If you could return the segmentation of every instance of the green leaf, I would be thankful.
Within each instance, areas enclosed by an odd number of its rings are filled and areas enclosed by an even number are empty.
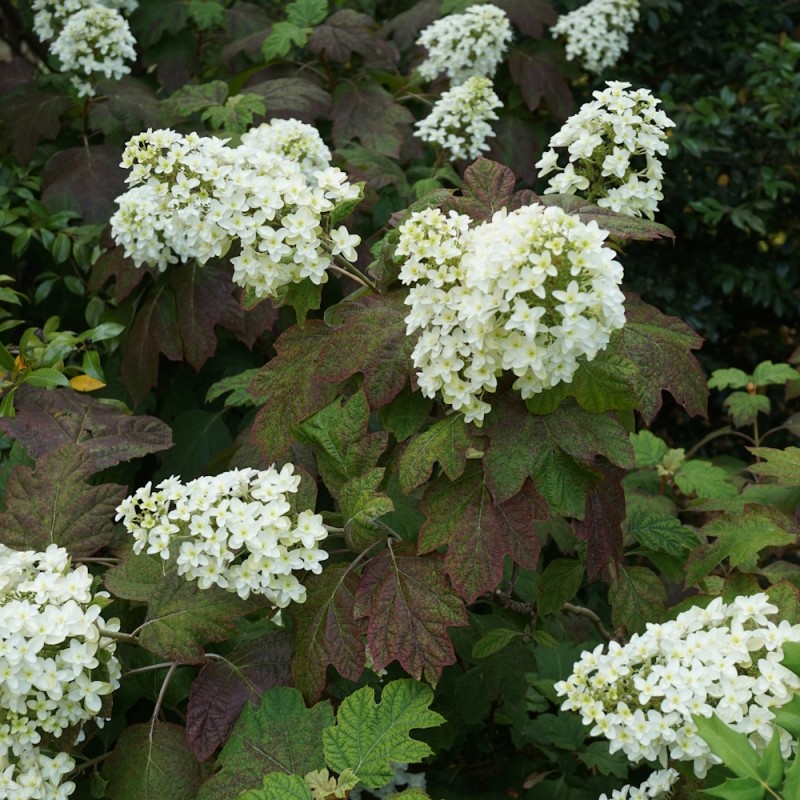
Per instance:
[[[663,458],[669,450],[668,446],[663,440],[646,430],[643,430],[639,432],[630,434],[630,440],[633,447],[636,468],[654,467],[660,464]]]
[[[345,403],[338,399],[300,424],[295,431],[299,441],[314,447],[319,470],[325,484],[334,497],[338,497],[344,484],[357,478],[374,465],[387,446],[389,435],[385,432],[367,433],[370,411],[364,391],[358,391]]]
[[[280,305],[287,305],[294,308],[297,322],[301,325],[305,323],[309,311],[320,309],[322,301],[322,286],[312,282],[309,277],[300,282],[289,284],[279,295]]]
[[[789,702],[780,707],[775,709],[775,723],[788,731],[796,739],[800,738],[800,695],[794,694]]]
[[[284,773],[271,773],[264,776],[262,788],[248,790],[239,796],[237,800],[313,800],[311,792],[303,779],[297,775],[288,775]]]
[[[32,386],[44,388],[54,388],[58,386],[69,386],[69,380],[63,373],[55,369],[44,367],[23,373],[23,381]]]
[[[199,30],[204,31],[209,30],[215,27],[222,27],[225,20],[225,6],[215,0],[188,0],[186,12],[189,17],[195,24]]]
[[[263,694],[260,706],[246,704],[226,744],[215,762],[216,772],[202,788],[196,800],[232,800],[248,789],[257,789],[262,786],[264,776],[275,772],[298,776],[322,767],[324,762],[321,731],[333,724],[333,713],[329,702],[320,703],[307,709],[298,690],[286,687],[276,687]]]
[[[623,625],[629,634],[644,631],[646,623],[659,620],[663,616],[666,593],[663,583],[653,571],[644,567],[620,567],[617,579],[609,589],[609,598],[612,608],[611,621],[615,628]]]
[[[794,447],[788,447],[782,450],[764,447],[747,449],[760,461],[747,468],[756,475],[765,475],[774,477],[779,485],[786,486],[800,486],[800,448]]]
[[[209,387],[206,397],[206,402],[210,403],[226,394],[229,396],[225,398],[225,407],[232,407],[255,406],[256,402],[254,397],[249,392],[249,387],[258,370],[256,367],[236,374],[216,382]]]
[[[338,226],[348,218],[355,210],[364,198],[364,191],[365,181],[359,181],[354,184],[358,190],[357,196],[340,202],[329,212],[329,220],[330,230]]]
[[[437,681],[444,666],[455,662],[456,656],[446,628],[467,624],[463,603],[446,582],[441,556],[418,556],[409,545],[394,545],[368,561],[364,569],[355,602],[354,613],[357,618],[367,617],[367,642],[376,670],[382,670],[395,658],[407,673],[418,680],[423,677],[433,684]]]
[[[736,389],[745,388],[752,379],[751,376],[739,369],[734,368],[718,369],[713,372],[708,382],[709,388],[721,390],[729,388]]]
[[[202,663],[205,657],[203,645],[228,639],[234,630],[237,617],[253,612],[263,603],[256,597],[245,602],[235,594],[213,586],[208,589],[200,589],[197,583],[177,574],[174,564],[170,569],[161,558],[142,554],[130,556],[105,574],[105,586],[117,597],[145,602],[148,606],[146,617],[139,634],[141,645],[152,652],[167,659],[190,663]]]
[[[428,708],[433,699],[433,691],[426,685],[409,679],[389,682],[383,689],[379,703],[375,702],[374,690],[370,687],[360,689],[345,699],[338,710],[336,725],[323,731],[323,742],[326,762],[329,768],[339,773],[349,768],[355,772],[363,786],[377,789],[389,782],[394,775],[391,762],[417,763],[433,753],[428,745],[410,737],[410,730],[439,726],[445,719]]]
[[[781,754],[780,733],[779,729],[773,726],[773,734],[767,746],[762,753],[757,769],[762,781],[766,783],[768,787],[775,789],[779,788],[783,781],[784,775],[784,761]]]
[[[786,526],[791,526],[791,521],[779,513],[764,507],[750,507],[742,514],[725,514],[711,521],[702,528],[702,535],[717,538],[714,542],[702,546],[691,553],[686,566],[686,586],[693,586],[700,580],[710,574],[713,569],[728,557],[732,566],[737,566],[754,561],[761,551],[769,547],[786,545],[796,540],[796,535],[788,530]]]
[[[387,534],[375,521],[380,517],[394,510],[394,503],[385,493],[376,491],[383,479],[385,468],[374,468],[342,485],[339,497],[340,508],[344,521],[344,536],[348,547],[355,552],[359,552]]]
[[[678,557],[685,557],[688,552],[700,544],[698,537],[692,530],[682,525],[680,521],[674,516],[646,511],[637,511],[628,516],[626,527],[628,532],[641,544],[651,550]]]
[[[728,411],[736,428],[753,424],[759,413],[769,413],[771,405],[769,399],[766,395],[752,394],[745,392],[734,392],[724,400],[724,406]]]
[[[683,463],[674,475],[674,481],[678,488],[686,495],[696,494],[698,498],[709,498],[714,499],[732,497],[738,493],[737,488],[731,481],[727,471],[706,461],[694,459]]]
[[[791,761],[791,764],[785,775],[785,781],[782,790],[785,798],[800,797],[800,758],[795,754]],[[799,734],[795,734],[796,739]]]
[[[767,790],[756,780],[749,777],[744,778],[729,778],[723,784],[707,789],[700,790],[705,794],[715,797],[719,797],[725,800],[763,800]]]
[[[506,628],[494,628],[477,641],[473,646],[471,655],[473,659],[481,659],[486,658],[502,650],[515,638],[522,635],[521,631],[517,631]]]
[[[323,22],[328,14],[328,4],[327,0],[295,0],[286,6],[286,10],[288,21],[299,27],[312,27]]]
[[[800,677],[800,643],[796,642],[784,642],[782,648],[784,656],[781,662],[785,667]]]
[[[584,566],[580,561],[573,559],[555,559],[548,563],[537,583],[537,599],[536,604],[538,613],[543,616],[560,612],[565,603],[573,599],[582,584],[584,576]]]
[[[205,83],[199,84],[186,84],[162,102],[167,106],[174,109],[181,117],[188,117],[211,106],[219,106],[223,104],[228,96],[229,90],[227,83],[221,80],[216,80]]]
[[[542,545],[533,528],[533,520],[547,518],[548,510],[540,495],[528,484],[527,488],[503,503],[494,504],[480,466],[476,464],[454,483],[442,476],[428,486],[420,506],[427,519],[419,532],[419,553],[431,552],[447,545],[445,564],[452,583],[462,597],[468,602],[472,602],[483,593],[495,589],[502,579],[504,557],[509,556],[524,568],[535,569]]]
[[[712,753],[721,758],[725,766],[740,778],[748,777],[760,782],[760,776],[758,770],[759,757],[747,737],[743,734],[733,730],[715,714],[709,719],[696,714],[692,716],[699,735],[708,745]]]
[[[152,726],[148,723],[131,725],[123,730],[112,753],[102,766],[103,777],[108,781],[105,797],[111,800],[153,800],[153,798],[168,797],[172,800],[195,800],[201,781],[201,769],[187,743],[184,728],[178,725],[156,721]]]
[[[16,367],[16,362],[14,358],[2,343],[0,343],[0,365],[6,372],[12,372]]]
[[[452,414],[434,424],[424,432],[414,437],[402,452],[399,461],[399,480],[402,491],[407,494],[430,478],[435,462],[440,463],[444,472],[451,480],[455,480],[462,475],[466,466],[468,451],[477,445],[472,433],[472,427],[465,422],[462,414]]]
[[[233,443],[233,437],[225,421],[224,411],[212,412],[201,409],[192,409],[178,414],[173,422],[174,446],[162,458],[162,463],[154,478],[158,480],[174,475],[179,475],[186,481],[204,474],[214,458]]]
[[[261,50],[263,58],[267,62],[287,56],[294,46],[301,47],[305,45],[311,32],[310,28],[302,28],[290,22],[277,22],[272,27],[270,34],[263,43]]]
[[[433,405],[433,399],[424,397],[420,391],[413,391],[410,385],[406,385],[401,392],[387,405],[378,410],[378,418],[380,422],[399,442],[403,442],[417,430],[429,416]]]
[[[773,385],[782,385],[789,381],[795,381],[800,379],[800,373],[788,364],[784,363],[774,364],[768,360],[759,364],[754,371],[753,376],[753,381],[757,387]]]

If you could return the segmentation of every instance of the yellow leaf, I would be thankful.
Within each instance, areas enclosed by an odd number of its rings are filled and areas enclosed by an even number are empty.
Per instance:
[[[69,379],[70,386],[77,391],[82,392],[88,392],[103,388],[106,384],[88,375],[79,375]]]

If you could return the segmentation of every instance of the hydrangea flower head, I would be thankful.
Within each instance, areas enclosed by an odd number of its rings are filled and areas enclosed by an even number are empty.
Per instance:
[[[401,227],[396,255],[404,257],[399,280],[411,286],[406,302],[412,309],[406,318],[407,332],[421,331],[412,355],[422,393],[430,398],[440,393],[444,402],[479,424],[491,408],[483,396],[496,390],[498,376],[507,370],[517,376],[514,386],[525,398],[572,379],[581,359],[591,360],[608,344],[611,332],[625,324],[624,297],[619,289],[623,269],[604,242],[607,235],[593,221],[587,224],[557,208],[535,204],[510,211],[497,211],[491,220],[472,228],[468,217],[451,211],[448,217],[436,208],[413,213]]]
[[[652,220],[663,195],[661,191],[663,170],[659,157],[667,153],[666,129],[675,125],[658,106],[660,102],[646,88],[629,92],[630,83],[608,82],[605,89],[593,92],[595,99],[583,105],[550,140],[549,148],[536,164],[540,177],[555,172],[543,193],[580,194],[600,206],[631,216],[646,216]],[[559,165],[559,155],[555,148],[566,148],[569,160],[564,167]]]
[[[612,641],[606,653],[601,645],[591,652],[584,652],[567,680],[555,684],[557,694],[566,697],[561,709],[577,711],[592,735],[601,735],[609,740],[611,753],[622,750],[633,763],[643,760],[667,765],[670,760],[692,762],[695,774],[702,779],[711,765],[721,763],[698,733],[691,716],[710,717],[713,713],[738,732],[745,734],[758,751],[763,751],[773,734],[774,710],[788,702],[800,687],[800,678],[782,665],[784,642],[800,642],[800,626],[770,620],[778,611],[765,594],[738,597],[730,604],[717,597],[705,609],[697,606],[662,624],[648,624],[645,633],[633,635],[624,647]],[[785,758],[791,751],[792,735],[781,729],[781,748]]]
[[[174,477],[162,481],[154,489],[149,483],[124,500],[117,509],[117,517],[134,538],[134,553],[157,554],[165,560],[175,560],[179,574],[196,581],[203,590],[215,585],[246,598],[252,593],[264,594],[277,608],[284,608],[291,602],[304,602],[306,592],[293,573],[301,570],[319,573],[328,554],[315,546],[328,535],[321,516],[310,510],[294,512],[288,497],[297,492],[300,480],[290,463],[279,471],[273,467],[266,470],[240,469],[183,483]]]
[[[628,48],[629,37],[639,17],[639,0],[591,0],[588,3],[560,17],[552,28],[553,37],[562,36],[566,39],[566,56],[568,60],[579,59],[587,71],[594,73],[600,73],[615,64]]]
[[[474,76],[492,77],[513,36],[511,25],[505,12],[492,4],[470,6],[464,13],[447,16],[431,24],[421,32],[416,43],[428,49],[428,57],[419,67],[420,76],[431,81],[444,72],[454,84],[459,84]]]
[[[138,6],[138,0],[33,0],[31,7],[34,12],[34,31],[43,42],[55,37],[70,16],[89,7],[98,5],[117,10],[124,14],[131,14]]]
[[[434,105],[432,112],[424,119],[416,123],[417,130],[414,135],[428,142],[437,144],[449,151],[452,159],[474,159],[490,148],[485,139],[495,135],[488,122],[499,119],[494,110],[503,106],[494,90],[490,79],[483,77],[471,77],[461,84],[443,93]]]

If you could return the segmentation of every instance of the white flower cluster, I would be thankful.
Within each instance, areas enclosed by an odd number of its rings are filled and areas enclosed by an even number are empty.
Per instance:
[[[136,60],[135,41],[123,12],[130,13],[138,7],[138,0],[33,0],[34,30],[43,41],[52,39],[51,52],[61,60],[61,71],[78,73],[70,78],[80,97],[95,95],[94,83],[102,77],[118,79],[130,72],[130,67],[124,62]]]
[[[490,148],[485,139],[495,135],[489,122],[498,119],[495,109],[503,106],[493,89],[491,80],[484,77],[471,77],[465,82],[443,93],[434,105],[432,112],[424,119],[416,123],[417,130],[414,135],[425,141],[438,144],[449,151],[453,159],[474,159]]]
[[[629,37],[639,19],[639,0],[591,0],[587,4],[559,17],[552,29],[553,37],[564,36],[566,40],[566,56],[568,60],[578,58],[588,72],[599,73],[615,64],[628,49]]]
[[[525,399],[560,382],[570,382],[582,357],[591,360],[607,345],[612,331],[625,325],[624,297],[618,287],[622,279],[622,268],[611,249],[602,246],[607,235],[594,221],[587,224],[557,208],[535,204],[512,211],[499,210],[490,221],[470,229],[470,218],[451,211],[448,217],[436,208],[414,213],[401,227],[397,255],[406,257],[399,274],[403,284],[413,284],[405,302],[412,307],[406,319],[407,333],[422,330],[412,355],[422,393],[429,398],[440,392],[445,402],[465,414],[465,420],[481,423],[491,407],[481,396],[496,389],[498,376],[507,369],[517,377],[514,385]]]
[[[675,769],[668,769],[655,771],[650,774],[645,782],[638,786],[626,785],[621,789],[612,791],[610,800],[659,800],[670,797],[673,785],[679,780],[680,775]],[[606,794],[602,793],[597,800],[609,800]]]
[[[595,100],[583,105],[550,140],[549,148],[536,164],[540,177],[557,170],[543,193],[585,194],[588,201],[626,215],[653,218],[662,194],[663,168],[659,157],[668,151],[665,129],[675,125],[657,105],[661,102],[645,89],[628,91],[630,84],[623,82],[607,82],[607,88],[593,93]],[[559,156],[555,147],[566,147],[569,154],[569,162],[563,168],[558,165]]]
[[[93,717],[102,725],[102,697],[119,687],[120,665],[114,654],[115,643],[102,632],[118,630],[118,620],[105,621],[100,614],[108,594],[92,591],[92,577],[84,564],[72,570],[67,550],[52,544],[43,552],[12,550],[0,544],[0,797],[36,800],[59,800],[72,794],[75,784],[61,781],[74,767],[74,763],[65,752],[51,758],[44,753],[67,729],[77,729]],[[84,736],[78,729],[78,741]]]
[[[419,67],[420,76],[428,80],[432,80],[444,72],[453,83],[459,84],[474,76],[492,77],[504,55],[513,36],[511,25],[505,11],[491,4],[469,6],[464,13],[447,16],[434,22],[422,31],[416,43],[428,49],[428,57]]]
[[[294,513],[287,496],[297,492],[300,482],[291,464],[286,464],[279,472],[274,467],[261,471],[249,468],[234,470],[217,475],[200,477],[185,484],[175,477],[164,480],[153,490],[149,483],[124,500],[117,509],[117,518],[133,536],[135,553],[159,554],[164,560],[175,559],[179,574],[196,581],[203,590],[216,585],[247,599],[251,592],[263,594],[278,608],[284,608],[291,602],[305,602],[306,590],[293,573],[300,569],[320,574],[327,552],[314,546],[328,535],[321,516],[310,510]]]
[[[721,763],[698,733],[691,715],[709,717],[714,713],[735,730],[746,735],[759,752],[765,748],[773,733],[774,709],[788,702],[800,687],[800,679],[781,664],[784,641],[800,642],[800,626],[781,621],[778,625],[767,619],[778,611],[765,594],[738,597],[728,605],[718,597],[705,608],[694,607],[663,624],[648,624],[645,634],[635,634],[624,647],[612,641],[606,654],[601,644],[591,652],[584,652],[567,680],[555,684],[557,694],[567,697],[561,708],[577,710],[592,734],[606,736],[612,753],[621,750],[633,762],[691,761],[696,775],[702,779],[711,765]],[[784,757],[791,752],[791,735],[781,729],[781,747]]]
[[[127,182],[133,187],[116,199],[120,209],[111,217],[112,235],[138,267],[145,263],[163,270],[171,263],[195,258],[201,264],[213,257],[223,256],[236,241],[241,251],[233,260],[235,283],[252,289],[257,297],[274,296],[281,287],[308,277],[316,284],[324,283],[334,255],[354,262],[360,238],[342,227],[325,235],[323,229],[324,215],[339,203],[358,197],[359,189],[348,182],[346,174],[328,163],[329,152],[314,127],[292,120],[275,120],[245,134],[241,146],[229,148],[224,140],[192,134],[185,136],[170,130],[150,130],[132,138],[127,144],[121,165],[132,170]]]

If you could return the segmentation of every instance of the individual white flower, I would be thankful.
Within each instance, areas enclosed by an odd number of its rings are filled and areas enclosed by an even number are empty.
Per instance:
[[[474,159],[490,148],[485,139],[495,135],[489,122],[498,118],[494,110],[503,106],[495,92],[490,79],[483,77],[471,77],[463,83],[442,94],[427,117],[416,123],[417,129],[414,134],[425,141],[437,144],[450,152],[452,159]]]
[[[340,226],[339,228],[330,232],[330,238],[333,244],[332,255],[342,254],[345,259],[351,262],[355,262],[357,257],[355,248],[360,244],[361,240],[360,236],[349,233],[345,226]]]
[[[264,594],[277,608],[305,600],[305,590],[293,573],[299,570],[319,573],[327,552],[315,546],[328,536],[321,517],[310,510],[294,513],[287,496],[297,492],[301,480],[290,463],[279,471],[273,467],[260,471],[253,469],[233,470],[216,476],[199,478],[184,484],[173,476],[154,488],[149,483],[124,500],[117,508],[117,517],[134,538],[134,553],[146,552],[176,563],[178,573],[206,588],[216,585],[246,598],[252,593]]]
[[[553,37],[562,36],[566,39],[566,56],[568,60],[579,59],[588,72],[600,73],[617,63],[619,59],[628,49],[629,37],[639,18],[639,0],[591,0],[584,5],[559,17],[552,29]]]
[[[91,96],[95,94],[94,83],[102,77],[118,79],[130,72],[130,67],[124,62],[136,60],[135,40],[125,19],[117,9],[97,4],[93,4],[67,17],[51,46],[51,52],[61,60],[62,71],[75,73],[71,79],[80,96]]]
[[[543,193],[582,194],[590,202],[630,216],[646,216],[652,220],[663,195],[661,191],[663,171],[659,157],[667,153],[666,129],[675,125],[658,106],[660,101],[644,88],[629,92],[630,83],[607,82],[605,90],[593,92],[594,100],[583,105],[550,140],[549,148],[535,165],[542,177],[555,171]],[[559,166],[559,155],[555,148],[567,148],[569,162],[563,167]]]
[[[419,67],[420,76],[432,81],[441,73],[445,73],[454,84],[459,84],[474,76],[492,77],[513,36],[511,25],[505,12],[492,4],[470,6],[464,13],[450,15],[436,21],[423,30],[416,42],[428,50],[428,56]]]

